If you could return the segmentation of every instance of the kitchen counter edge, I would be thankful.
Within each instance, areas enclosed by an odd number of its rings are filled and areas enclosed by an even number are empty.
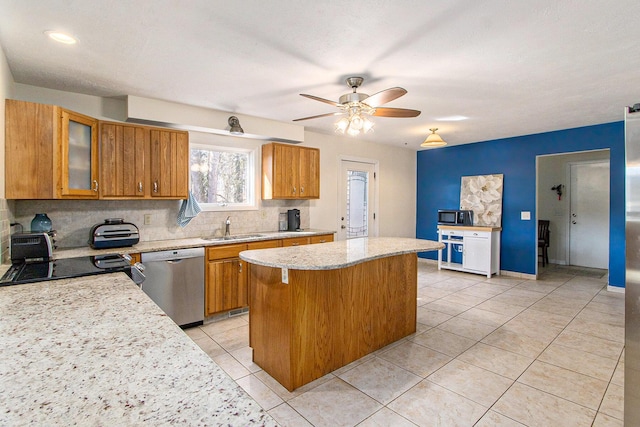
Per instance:
[[[349,240],[324,243],[320,245],[307,245],[288,247],[244,251],[239,254],[240,258],[247,262],[268,267],[293,269],[298,270],[327,270],[344,268],[360,263],[380,258],[411,253],[425,252],[442,249],[444,245],[436,241],[411,238],[379,237],[375,238],[358,238]]]
[[[0,425],[32,424],[63,425],[170,424],[237,425],[276,426],[274,420],[242,389],[122,272],[97,276],[41,282],[0,288],[1,327],[4,332],[0,338],[0,365],[7,367],[3,375],[3,410],[0,414]]]

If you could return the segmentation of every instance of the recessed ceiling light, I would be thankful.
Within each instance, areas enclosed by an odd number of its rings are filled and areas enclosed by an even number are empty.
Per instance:
[[[468,117],[460,115],[452,115],[454,116],[449,116],[445,117],[437,118],[434,120],[441,121],[461,121],[466,120],[469,118]]]
[[[72,36],[69,35],[61,32],[50,30],[44,32],[47,35],[52,39],[58,42],[66,44],[75,44],[77,43],[77,39]]]

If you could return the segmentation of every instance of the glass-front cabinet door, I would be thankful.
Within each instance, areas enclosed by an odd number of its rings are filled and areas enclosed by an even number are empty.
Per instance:
[[[98,139],[97,120],[89,117],[68,111],[62,109],[61,116],[60,144],[61,148],[61,197],[98,198],[99,193],[98,172]]]

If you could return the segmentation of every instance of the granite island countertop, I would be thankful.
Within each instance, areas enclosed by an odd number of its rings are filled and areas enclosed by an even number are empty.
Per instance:
[[[68,258],[109,254],[128,254],[200,247],[226,245],[235,243],[252,242],[266,240],[281,239],[310,236],[329,234],[334,234],[336,231],[325,230],[310,229],[301,231],[265,232],[245,233],[232,235],[228,240],[222,237],[201,237],[148,241],[142,241],[133,246],[117,248],[101,249],[93,249],[89,246],[74,248],[62,248],[55,250],[53,254],[55,259],[59,259]]]
[[[378,237],[376,238],[359,238],[313,245],[309,245],[269,249],[251,250],[240,252],[240,258],[250,263],[270,267],[303,270],[326,270],[343,268],[363,262],[379,258],[410,253],[430,251],[442,249],[444,245],[440,242],[411,238]]]
[[[0,287],[0,425],[184,425],[276,426],[275,421],[251,398],[122,272],[88,277]]]

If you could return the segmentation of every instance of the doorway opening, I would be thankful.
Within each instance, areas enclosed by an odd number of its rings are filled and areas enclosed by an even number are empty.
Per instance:
[[[338,204],[339,212],[337,240],[344,240],[362,237],[377,237],[376,199],[377,191],[377,163],[373,161],[348,159],[341,159],[338,195]]]
[[[548,252],[549,264],[545,266],[544,271],[552,269],[573,271],[577,270],[593,277],[600,277],[607,274],[609,259],[610,153],[608,149],[573,153],[561,153],[537,157],[536,208],[536,220],[549,220],[549,241]],[[541,273],[542,261],[539,256],[536,268],[537,276]],[[535,244],[538,245],[538,237],[536,233]]]

